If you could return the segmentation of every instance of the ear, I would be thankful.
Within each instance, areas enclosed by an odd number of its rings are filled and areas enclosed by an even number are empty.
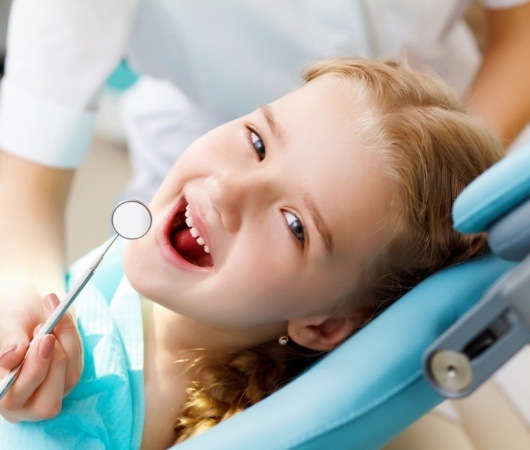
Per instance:
[[[361,310],[359,312],[347,317],[327,315],[322,315],[290,320],[287,328],[290,339],[302,346],[317,351],[327,351],[331,350],[337,346],[352,334],[356,330],[362,326],[365,321],[366,316]]]

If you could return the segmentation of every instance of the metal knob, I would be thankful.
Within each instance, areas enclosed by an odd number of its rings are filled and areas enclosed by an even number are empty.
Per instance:
[[[471,386],[473,379],[473,374],[470,361],[466,355],[452,350],[440,350],[433,354],[430,360],[430,373],[432,381],[449,396],[460,396]]]

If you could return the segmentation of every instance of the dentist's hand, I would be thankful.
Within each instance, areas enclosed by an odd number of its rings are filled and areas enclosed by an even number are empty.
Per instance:
[[[2,314],[0,318],[0,376],[4,376],[8,371],[14,368],[24,360],[24,363],[15,382],[0,401],[0,415],[10,422],[15,423],[22,420],[36,421],[55,417],[61,410],[63,397],[78,383],[82,370],[82,348],[74,319],[69,312],[64,315],[52,334],[39,337],[29,346],[30,336],[34,335],[60,302],[55,294],[50,294],[44,298],[42,309],[38,311],[28,305],[2,305]]]
[[[74,173],[70,170],[47,167],[0,150],[0,210],[3,214],[0,224],[0,348],[0,366],[3,373],[15,367],[23,360],[36,327],[48,318],[50,308],[42,306],[44,294],[54,292],[64,295],[65,289],[65,209]],[[76,383],[81,372],[81,348],[72,317],[65,317],[52,336],[43,336],[32,345],[18,378],[0,402],[0,414],[12,422],[23,420],[37,420],[55,415],[59,411],[65,391]],[[55,301],[56,296],[46,298]]]

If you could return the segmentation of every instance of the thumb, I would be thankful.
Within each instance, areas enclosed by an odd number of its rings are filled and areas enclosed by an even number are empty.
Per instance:
[[[29,345],[29,338],[25,332],[19,328],[14,329],[7,329],[3,331],[0,337],[0,367],[8,370],[12,369],[22,362]]]

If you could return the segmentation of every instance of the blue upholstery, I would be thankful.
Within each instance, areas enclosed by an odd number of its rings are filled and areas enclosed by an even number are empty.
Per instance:
[[[512,152],[501,161],[472,182],[457,199],[454,205],[453,212],[454,228],[460,231],[470,233],[486,231],[497,219],[507,213],[526,199],[530,197],[530,143]]]
[[[489,245],[493,252],[504,259],[518,261],[524,259],[530,252],[530,143],[513,152],[480,176],[464,190],[455,203],[453,210],[453,218],[456,229],[465,232],[487,231]]]
[[[177,449],[200,450],[208,449],[253,450],[366,449],[379,448],[444,399],[431,389],[422,372],[422,355],[426,348],[475,303],[493,282],[512,265],[494,257],[488,257],[439,272],[423,282],[372,322],[300,377],[272,396],[200,436],[178,445]]]

